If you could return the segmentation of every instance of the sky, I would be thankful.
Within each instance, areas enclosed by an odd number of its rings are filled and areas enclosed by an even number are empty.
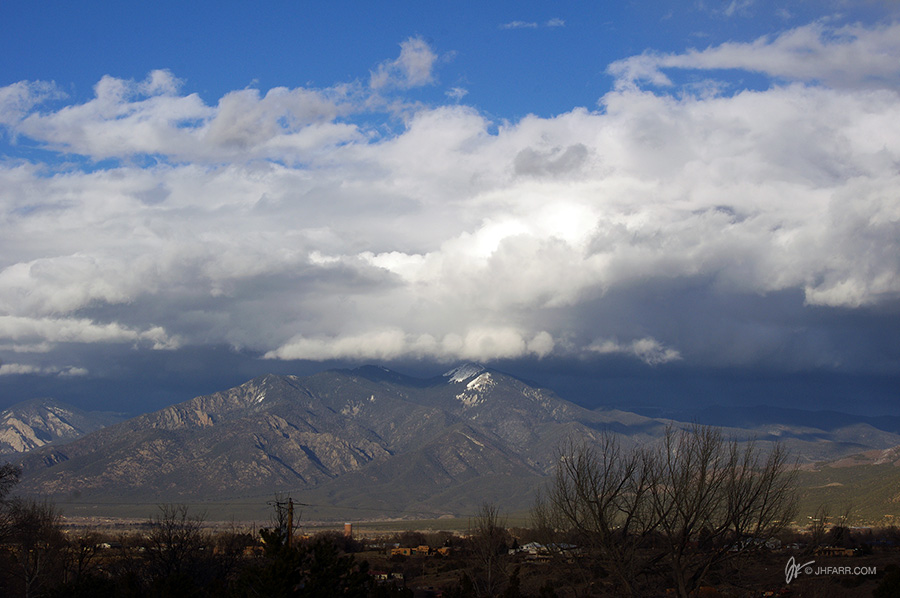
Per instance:
[[[0,407],[46,395],[86,408],[139,413],[229,387],[266,372],[308,374],[325,369],[377,363],[414,375],[435,375],[463,361],[476,361],[556,388],[564,396],[588,405],[771,404],[900,415],[900,2],[887,0],[611,2],[590,1],[404,2],[5,2],[0,3]]]

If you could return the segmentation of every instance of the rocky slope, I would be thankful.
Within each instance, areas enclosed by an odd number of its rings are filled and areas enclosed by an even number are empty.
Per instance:
[[[0,415],[0,454],[9,459],[49,444],[70,441],[91,432],[124,419],[116,414],[84,411],[55,400],[47,398],[21,402],[6,409]]]

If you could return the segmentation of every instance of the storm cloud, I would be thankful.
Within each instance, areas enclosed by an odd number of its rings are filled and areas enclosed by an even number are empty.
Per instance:
[[[899,373],[898,342],[876,334],[897,320],[900,292],[900,49],[896,26],[833,28],[817,23],[768,38],[676,54],[641,54],[608,66],[618,83],[592,107],[577,107],[551,118],[533,116],[502,123],[457,100],[448,105],[418,105],[402,97],[410,87],[440,85],[438,50],[419,37],[402,42],[399,57],[373,66],[368,78],[323,88],[240,89],[208,104],[168,70],[152,71],[142,82],[104,76],[87,102],[70,102],[52,81],[24,81],[0,89],[0,125],[12,141],[41,149],[46,159],[3,159],[0,171],[0,374],[85,375],[97,366],[73,361],[79,346],[103,344],[142,352],[225,345],[271,360],[468,360],[623,357],[656,367],[668,364]],[[773,77],[766,89],[733,90],[714,81],[719,69],[747,70]],[[704,85],[677,86],[671,73],[700,73]]]

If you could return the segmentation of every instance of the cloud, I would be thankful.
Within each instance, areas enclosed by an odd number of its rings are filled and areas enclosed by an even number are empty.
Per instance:
[[[578,143],[565,148],[553,148],[549,151],[539,152],[531,148],[524,149],[517,154],[514,161],[515,172],[520,175],[569,175],[578,170],[588,157],[589,151],[585,144]]]
[[[540,27],[547,27],[552,28],[565,27],[565,21],[560,18],[552,18],[541,24],[537,22],[516,20],[501,24],[497,28],[506,30],[515,29],[536,29]]]
[[[144,81],[139,84],[137,88],[141,93],[148,96],[165,95],[174,95],[182,85],[183,81],[175,77],[170,71],[162,69],[158,69],[151,72]]]
[[[400,44],[401,49],[400,56],[392,61],[383,62],[370,75],[370,87],[374,89],[383,89],[389,87],[398,87],[402,89],[407,89],[432,84],[434,80],[433,69],[437,56],[428,44],[423,39],[417,37],[406,40]]]
[[[334,121],[338,117],[358,109],[351,87],[340,86],[323,90],[275,88],[262,95],[258,90],[248,89],[227,93],[214,107],[205,105],[196,94],[176,95],[180,82],[168,71],[154,71],[142,83],[106,76],[94,87],[95,97],[86,103],[66,107],[56,112],[21,114],[23,105],[34,105],[51,96],[46,93],[41,94],[22,84],[0,89],[0,97],[18,105],[0,113],[14,134],[45,143],[48,148],[87,156],[96,160],[144,155],[158,155],[180,161],[219,163],[240,158],[247,159],[286,158],[302,161],[323,144],[338,144],[359,138],[356,127]]]
[[[680,353],[676,350],[665,347],[654,338],[643,338],[634,340],[628,343],[622,344],[615,340],[608,339],[596,341],[587,347],[588,351],[603,355],[620,354],[634,356],[649,365],[653,366],[682,359]]]
[[[535,22],[529,22],[518,20],[508,22],[500,25],[499,28],[502,29],[534,29],[538,27],[538,24]]]
[[[297,337],[275,350],[267,353],[264,357],[268,359],[298,359],[320,361],[335,359],[392,360],[403,358],[434,359],[444,362],[463,360],[485,360],[518,358],[528,356],[544,357],[552,352],[554,345],[553,337],[544,330],[529,339],[516,329],[505,327],[501,328],[474,328],[464,334],[448,333],[440,339],[428,334],[412,335],[395,328],[329,338],[319,337],[315,338]]]
[[[382,93],[394,89],[405,90],[434,83],[435,52],[422,38],[410,38],[402,43],[399,58],[381,63],[371,74],[368,88],[355,81],[320,89],[275,87],[264,94],[254,88],[227,92],[214,106],[206,105],[197,94],[178,95],[183,83],[168,70],[154,70],[142,82],[105,76],[95,85],[93,99],[54,111],[34,111],[39,104],[62,97],[53,83],[23,81],[0,89],[0,123],[14,136],[22,136],[44,144],[48,149],[85,156],[93,160],[118,159],[148,156],[185,163],[217,164],[251,160],[272,160],[304,164],[316,159],[326,147],[366,140],[367,132],[341,119],[378,110],[396,113],[411,109],[405,102],[383,98]],[[461,98],[465,91],[457,89],[450,94]]]
[[[496,123],[451,95],[448,105],[411,105],[408,119],[385,126],[366,85],[233,91],[207,105],[167,71],[156,71],[140,82],[103,77],[89,101],[47,108],[40,101],[54,96],[53,86],[25,82],[2,88],[4,131],[29,138],[47,151],[113,160],[84,169],[22,160],[0,161],[0,353],[13,353],[21,365],[38,356],[56,363],[81,363],[65,353],[73,347],[128,344],[141,350],[226,345],[271,359],[474,360],[620,355],[651,364],[739,365],[802,368],[897,369],[890,340],[868,341],[887,327],[900,301],[900,174],[900,106],[895,89],[861,78],[825,76],[815,86],[795,81],[731,94],[671,94],[624,84],[602,97],[598,110],[575,109],[557,116]],[[790,47],[812,47],[810,72],[825,72],[826,56],[861,53],[860,70],[878,72],[882,52],[900,58],[882,27],[827,30],[815,24],[740,47],[744,57],[725,45],[696,54],[634,57],[613,67],[623,80],[642,81],[635,68],[664,77],[669,64],[745,64],[787,77]],[[415,37],[401,45],[401,56],[374,69],[383,91],[433,81],[434,51]],[[806,37],[819,45],[791,46],[787,40]]]
[[[11,316],[0,316],[0,338],[17,343],[21,351],[26,351],[31,344],[38,353],[46,349],[46,343],[104,343],[145,342],[155,349],[172,349],[178,347],[178,340],[168,336],[162,327],[154,327],[141,331],[129,329],[115,322],[100,324],[87,319],[63,318],[34,318]]]
[[[447,97],[458,102],[469,93],[466,89],[459,87],[454,87],[444,93]]]
[[[53,375],[61,377],[76,377],[85,376],[89,373],[86,369],[72,366],[57,367],[55,366],[38,366],[22,364],[0,364],[0,376],[13,375],[43,375],[41,376]]]
[[[258,90],[249,89],[229,93],[220,100],[213,118],[209,120],[208,126],[203,132],[205,139],[217,147],[233,148],[245,150],[262,147],[276,138],[282,139],[279,144],[283,147],[288,140],[296,144],[304,133],[326,128],[343,110],[330,94],[312,90],[300,89],[274,88],[261,97]],[[311,145],[320,146],[322,139],[311,140]],[[336,141],[343,140],[341,134]]]
[[[702,50],[692,50],[679,54],[664,54],[649,52],[612,63],[607,71],[616,77],[618,86],[638,84],[644,82],[657,86],[671,86],[672,82],[664,70],[711,70],[738,69],[789,80],[820,83],[835,88],[852,88],[863,87],[896,89],[900,81],[900,66],[895,59],[900,53],[900,23],[885,24],[870,28],[859,25],[835,27],[817,22],[786,31],[774,37],[766,36],[749,43],[730,42]]]
[[[722,12],[727,18],[738,14],[746,14],[750,8],[755,4],[755,0],[731,0],[726,7],[722,8]]]
[[[32,82],[26,81],[22,81],[0,88],[0,124],[9,127],[14,127],[37,105],[52,99],[62,99],[64,95],[53,82],[37,81]]]

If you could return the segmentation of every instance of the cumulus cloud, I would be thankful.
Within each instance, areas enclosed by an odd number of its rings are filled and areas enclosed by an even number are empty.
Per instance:
[[[463,360],[486,360],[532,356],[543,357],[551,353],[554,346],[553,336],[543,330],[529,339],[518,330],[511,328],[482,328],[469,329],[465,334],[449,333],[440,338],[427,334],[413,335],[396,328],[327,338],[315,338],[297,337],[277,349],[266,354],[266,359],[290,359],[323,360],[348,358],[367,360],[391,360],[410,357],[435,359],[444,362]]]
[[[11,109],[0,111],[12,132],[45,143],[49,148],[84,155],[96,160],[144,155],[159,155],[181,161],[219,162],[248,157],[302,160],[323,146],[359,139],[360,135],[354,126],[334,121],[337,117],[350,111],[352,87],[341,86],[322,90],[275,88],[262,95],[258,90],[248,89],[228,93],[214,106],[207,106],[196,94],[176,95],[180,82],[168,71],[155,71],[139,82],[106,76],[94,87],[95,96],[92,100],[53,112],[32,112],[23,117],[21,105],[35,105],[47,97],[20,83],[0,90],[0,103],[6,96],[6,104],[19,103]]]
[[[744,68],[792,79],[759,91],[704,95],[672,94],[624,84],[602,97],[599,110],[576,109],[558,116],[497,123],[466,105],[418,106],[398,131],[367,124],[365,86],[233,91],[208,106],[167,71],[156,71],[140,82],[104,77],[89,101],[38,111],[39,102],[55,93],[52,86],[26,82],[0,89],[0,119],[9,133],[28,137],[47,149],[121,161],[89,169],[54,169],[20,160],[0,163],[0,351],[47,357],[62,346],[115,343],[161,349],[202,345],[231,345],[271,359],[466,360],[622,355],[657,366],[673,362],[722,364],[778,363],[787,346],[795,349],[795,367],[858,367],[878,350],[842,343],[845,326],[831,323],[832,314],[890,312],[900,302],[900,173],[900,101],[890,82],[900,58],[889,27],[829,29],[815,23],[756,43],[671,56],[641,55],[610,67],[624,82],[667,81],[664,68]],[[400,57],[374,68],[372,89],[402,88],[433,83],[435,52],[415,37],[401,45]],[[741,302],[769,307],[751,326],[722,306]],[[781,320],[784,296],[815,320],[797,326]],[[872,54],[852,77],[837,56]],[[811,48],[807,68],[788,59]],[[153,156],[148,166],[132,157]]]

